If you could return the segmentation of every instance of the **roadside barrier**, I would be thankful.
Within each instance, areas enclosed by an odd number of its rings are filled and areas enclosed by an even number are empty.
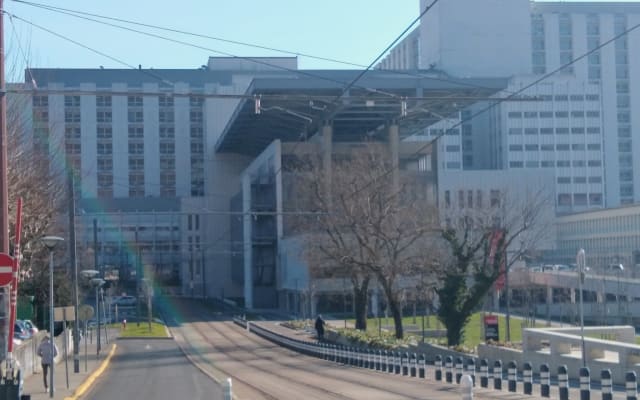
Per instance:
[[[566,365],[562,365],[558,367],[558,376],[559,398],[561,400],[569,400],[568,374]]]
[[[471,377],[472,381],[472,385],[475,386],[475,371],[476,367],[475,362],[473,358],[469,358],[467,361],[466,373]]]
[[[638,396],[637,389],[637,376],[635,371],[630,371],[626,373],[625,378],[626,400],[637,400]]]
[[[524,394],[532,395],[533,389],[533,368],[531,363],[526,361],[523,365],[523,388]]]
[[[517,364],[515,361],[511,361],[508,365],[508,391],[511,392],[516,392],[517,386]]]
[[[550,397],[550,370],[548,364],[545,363],[540,366],[540,387],[541,397],[546,397],[546,398]]]
[[[240,318],[234,318],[234,322],[251,332],[284,347],[300,353],[337,363],[411,377],[427,378],[427,362],[424,354],[394,352],[386,350],[363,349],[312,341],[299,340],[273,332],[254,323],[250,323]],[[461,392],[464,398],[472,399],[476,372],[476,365],[474,359],[467,359],[466,366],[462,357],[455,357],[455,379],[461,386]],[[479,361],[480,387],[489,388],[489,376],[493,378],[493,389],[502,391],[503,369],[502,360],[495,360],[491,375],[489,369],[490,364],[486,358]],[[445,357],[444,366],[442,355],[436,355],[434,359],[435,381],[442,381],[444,367],[446,383],[453,383],[454,367],[453,357],[449,355]],[[579,386],[580,400],[591,400],[591,381],[589,368],[584,367],[579,370]],[[563,365],[558,368],[558,400],[569,400],[569,387],[567,366]],[[603,369],[600,375],[600,388],[603,400],[613,400],[612,375],[610,369]],[[542,364],[539,368],[540,394],[543,398],[550,398],[550,370],[548,364]],[[636,371],[628,371],[625,376],[626,400],[638,400],[637,385],[638,385]],[[523,391],[525,395],[533,395],[533,365],[529,362],[524,362],[522,370]],[[517,362],[509,361],[507,368],[508,392],[517,392]],[[232,383],[229,379],[223,383],[225,399],[231,399]]]
[[[601,388],[602,400],[613,400],[612,385],[612,378],[610,369],[605,369],[601,371]]]
[[[501,360],[497,360],[494,364],[493,371],[494,385],[494,389],[498,390],[502,390],[502,379],[503,377],[502,364]]]
[[[483,388],[488,388],[489,376],[489,363],[487,359],[482,359],[480,363],[480,386]]]
[[[590,371],[588,367],[582,367],[579,372],[580,386],[580,400],[590,400],[590,393],[591,389],[590,380]]]

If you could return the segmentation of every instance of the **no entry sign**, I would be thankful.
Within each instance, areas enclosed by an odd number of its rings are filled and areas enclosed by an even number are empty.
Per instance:
[[[9,255],[5,253],[0,253],[0,286],[6,286],[10,284],[12,280],[13,275],[14,263],[14,259]]]

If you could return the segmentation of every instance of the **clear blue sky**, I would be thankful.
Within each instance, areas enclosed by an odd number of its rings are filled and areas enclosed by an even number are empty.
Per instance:
[[[37,3],[209,35],[236,41],[247,42],[367,65],[419,15],[419,0],[325,0],[319,1],[297,0],[191,0],[169,2],[164,0],[32,0]],[[132,65],[159,68],[196,68],[206,63],[208,56],[221,55],[205,49],[198,49],[153,38],[23,4],[12,0],[4,0],[6,11]],[[90,68],[127,68],[117,62],[91,52],[19,20],[5,17],[5,32],[8,61],[22,71],[27,58],[31,67]],[[155,33],[238,56],[284,56],[285,54],[165,32],[128,25],[133,28]],[[299,68],[354,68],[340,64],[299,57]],[[18,41],[26,57],[19,54]],[[8,70],[8,80],[13,74]]]

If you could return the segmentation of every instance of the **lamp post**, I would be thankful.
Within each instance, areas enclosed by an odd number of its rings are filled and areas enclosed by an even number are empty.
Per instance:
[[[576,258],[576,263],[578,268],[579,280],[579,302],[580,320],[581,342],[581,352],[583,363],[583,367],[586,367],[586,356],[584,334],[584,323],[583,300],[583,287],[585,276],[585,249],[579,249]]]
[[[51,355],[55,354],[54,325],[54,310],[53,269],[53,251],[57,244],[65,240],[63,238],[56,236],[46,236],[41,239],[42,243],[46,246],[49,251],[49,297],[50,303],[49,330],[51,350]],[[54,398],[54,368],[55,362],[52,362],[50,367],[49,392],[49,397]]]
[[[95,296],[96,307],[97,315],[97,352],[97,356],[99,356],[101,348],[100,331],[100,320],[99,293],[100,287],[106,282],[102,279],[96,276],[100,275],[100,271],[96,270],[84,270],[80,272],[84,278],[89,279],[92,286],[94,286],[96,291]]]

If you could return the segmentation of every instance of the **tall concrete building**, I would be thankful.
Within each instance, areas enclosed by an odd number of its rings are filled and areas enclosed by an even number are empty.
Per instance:
[[[476,114],[483,104],[462,112],[461,131],[463,169],[507,168],[536,168],[533,160],[522,159],[522,167],[517,159],[523,154],[517,143],[510,143],[516,109],[541,123],[553,123],[554,137],[566,128],[578,135],[581,130],[590,131],[580,144],[572,139],[570,149],[578,151],[583,147],[588,151],[587,168],[598,168],[600,172],[572,172],[580,186],[584,179],[599,187],[588,187],[587,198],[593,199],[584,203],[585,190],[575,187],[568,193],[566,189],[567,178],[565,157],[572,167],[581,168],[581,162],[573,163],[574,154],[566,153],[565,144],[557,143],[554,157],[561,163],[557,172],[559,212],[568,212],[597,207],[612,207],[640,200],[640,142],[637,138],[640,122],[634,115],[640,115],[640,47],[640,31],[634,29],[640,22],[640,2],[541,2],[522,0],[453,0],[438,3],[423,16],[419,29],[419,66],[424,69],[434,69],[455,77],[512,77],[512,83],[504,95],[509,95],[523,86],[523,82],[533,82],[548,74],[553,74],[522,94],[541,93],[541,102],[504,102],[491,113]],[[554,92],[564,87],[564,93],[542,94],[551,82]],[[555,109],[543,111],[544,117],[540,117],[541,104]],[[420,0],[421,11],[432,2]],[[533,145],[542,146],[542,142],[528,143],[533,152]],[[539,125],[528,128],[547,129],[551,127]],[[546,168],[539,159],[537,168]],[[393,65],[403,65],[401,61],[395,60]],[[597,200],[602,187],[602,201]],[[546,152],[550,151],[550,143],[546,143]]]

